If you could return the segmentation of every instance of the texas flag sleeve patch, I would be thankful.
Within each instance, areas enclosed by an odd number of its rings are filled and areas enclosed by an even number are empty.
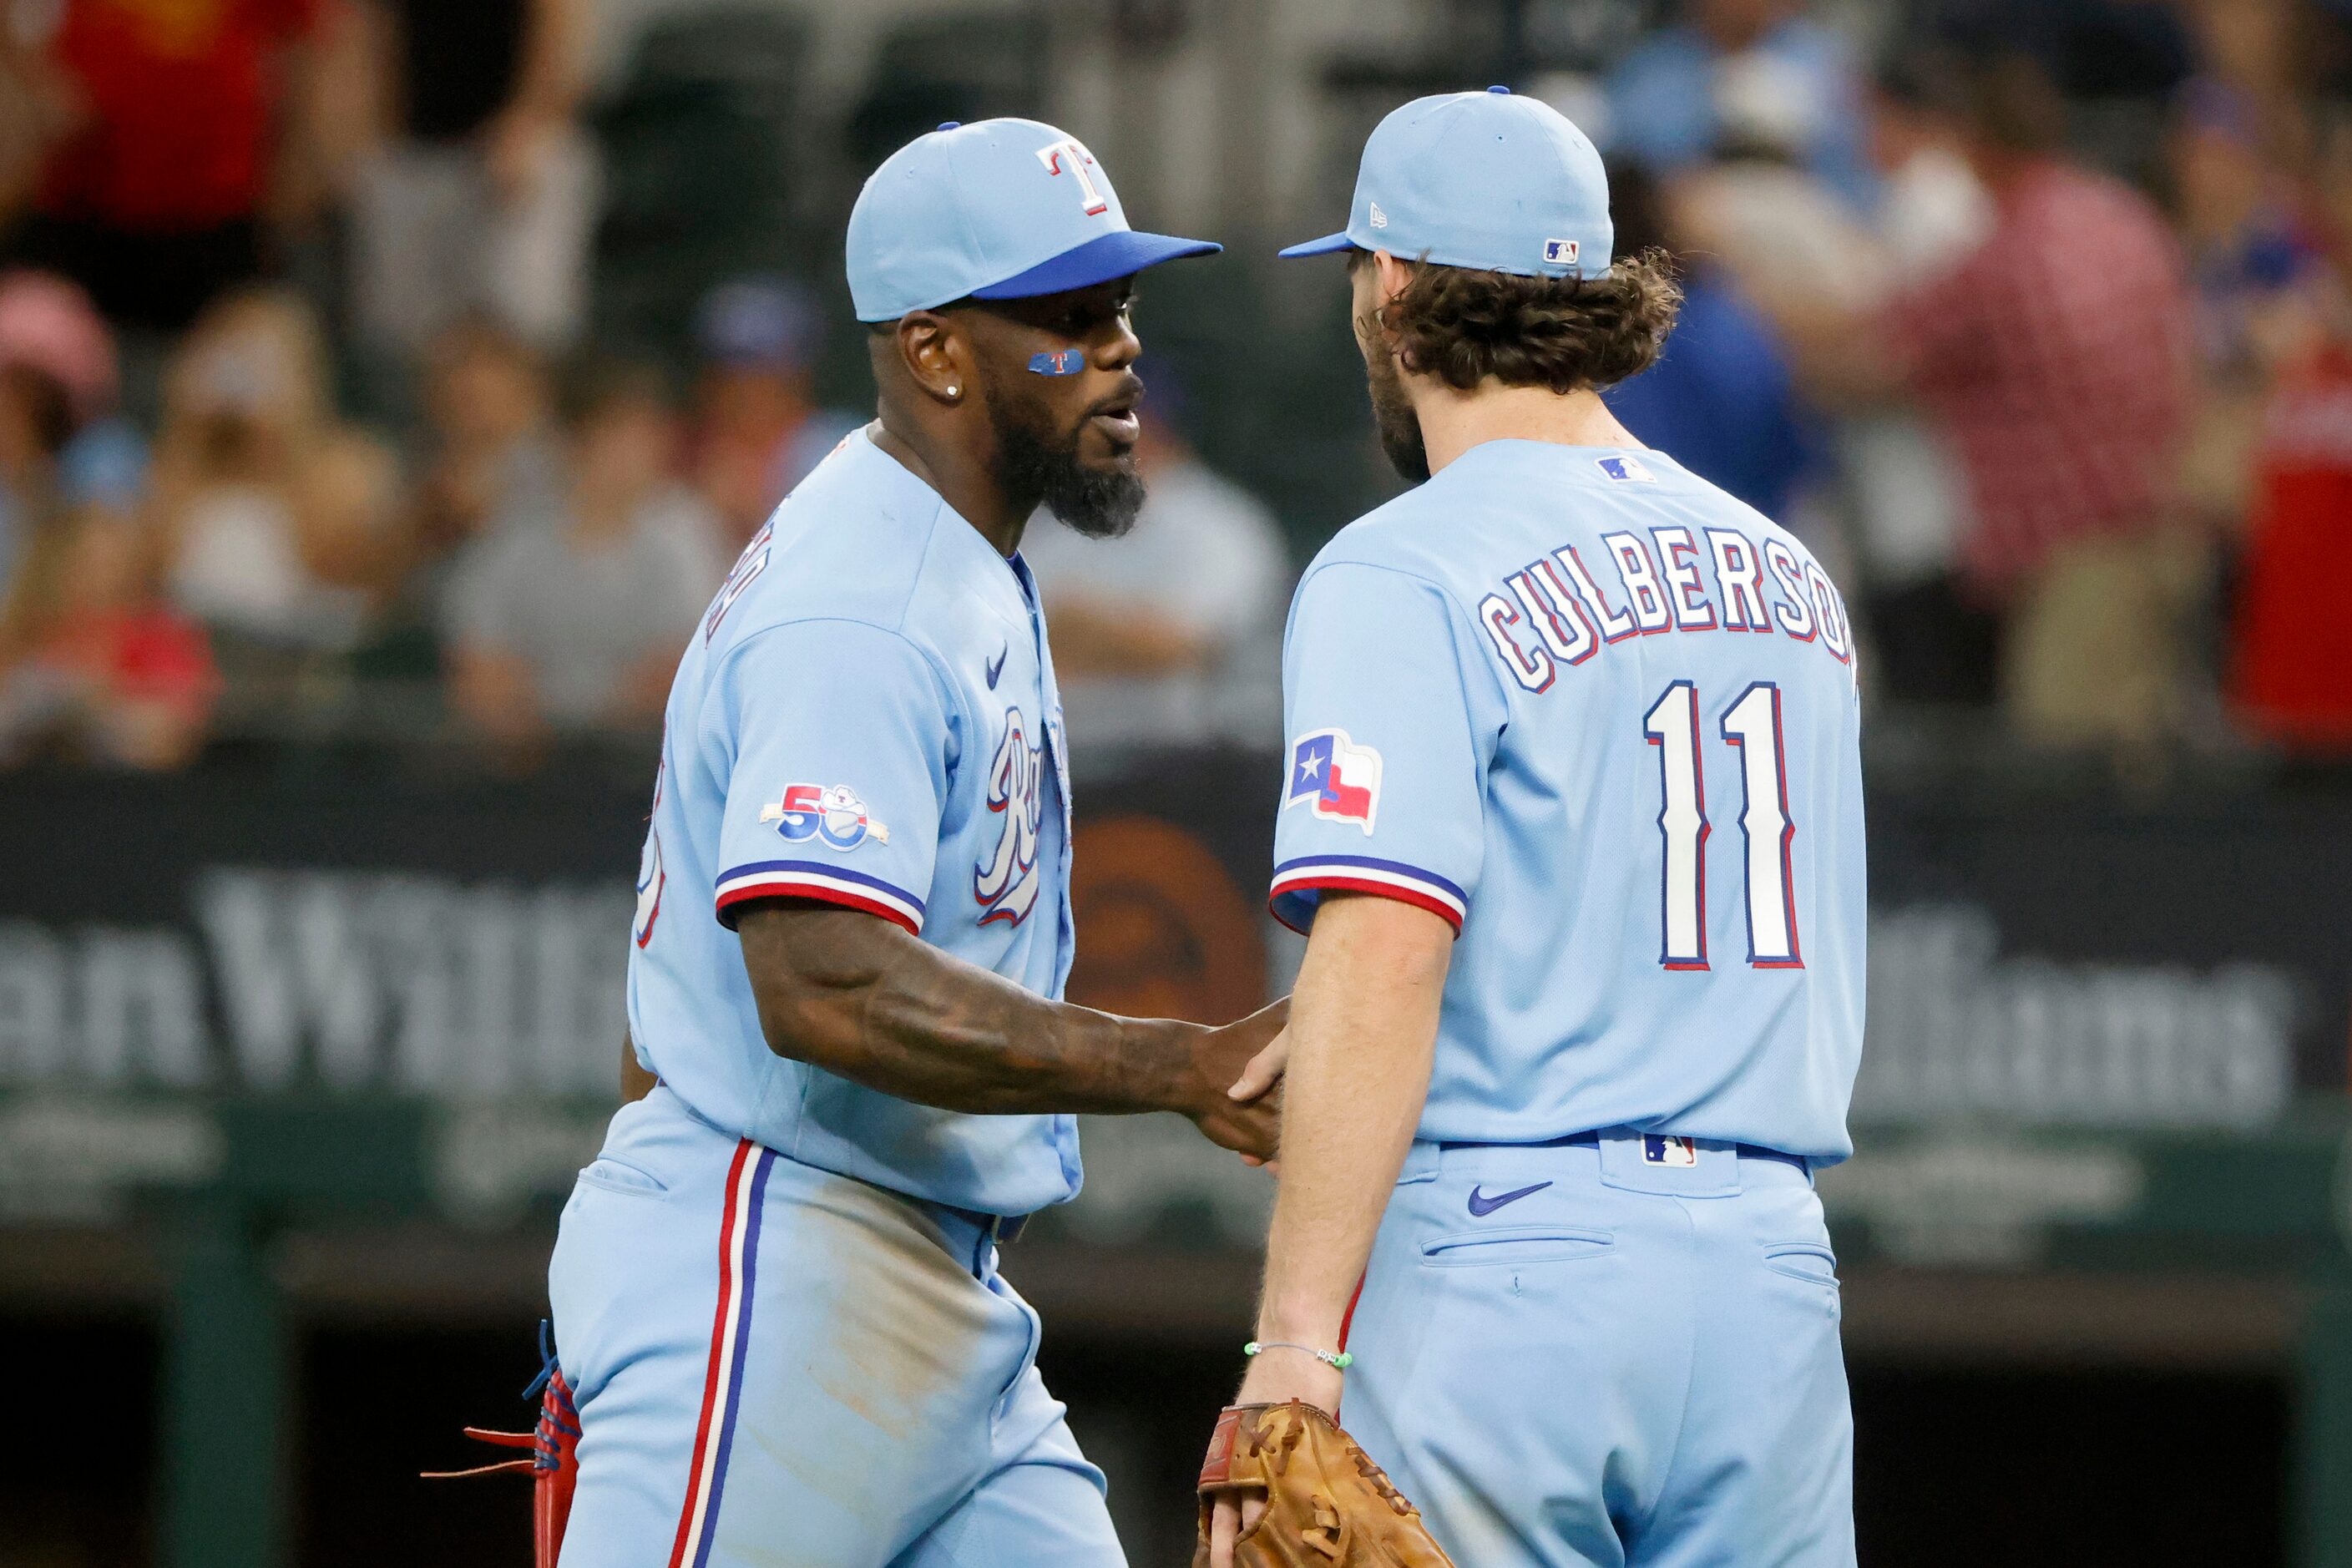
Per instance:
[[[1276,917],[1296,930],[1307,930],[1321,892],[1333,889],[1373,893],[1416,904],[1440,915],[1459,932],[1466,910],[1464,889],[1450,880],[1411,865],[1382,858],[1320,850],[1277,865],[1272,890],[1272,906]],[[1283,808],[1305,805],[1314,817],[1354,825],[1369,837],[1375,827],[1383,767],[1379,751],[1354,743],[1343,730],[1327,729],[1308,732],[1295,742]]]
[[[1368,836],[1373,831],[1381,788],[1381,758],[1374,748],[1353,745],[1344,730],[1328,729],[1308,732],[1295,743],[1285,806],[1307,803],[1315,817],[1355,824]]]

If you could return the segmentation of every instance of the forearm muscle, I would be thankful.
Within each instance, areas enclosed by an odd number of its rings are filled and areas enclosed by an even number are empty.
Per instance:
[[[770,1047],[899,1099],[973,1113],[1132,1112],[1181,1108],[1189,1101],[1192,1027],[1167,1021],[1127,1019],[1046,999],[1002,976],[946,953],[887,921],[861,913],[779,902],[752,908],[738,926]]]

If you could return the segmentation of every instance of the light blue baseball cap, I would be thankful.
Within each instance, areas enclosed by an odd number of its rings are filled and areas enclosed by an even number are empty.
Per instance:
[[[1554,278],[1602,276],[1610,268],[1614,237],[1604,169],[1595,146],[1573,123],[1549,104],[1494,86],[1484,91],[1424,96],[1389,113],[1366,143],[1346,230],[1281,250],[1284,258],[1326,254],[1353,247],[1449,266]]]
[[[968,124],[947,123],[894,153],[865,183],[846,226],[846,268],[856,314],[864,322],[884,321],[969,297],[994,300],[1033,297],[1104,283],[1174,258],[1217,253],[1215,243],[1131,230],[1106,173],[1082,143],[1058,128],[1026,119],[999,118]]]

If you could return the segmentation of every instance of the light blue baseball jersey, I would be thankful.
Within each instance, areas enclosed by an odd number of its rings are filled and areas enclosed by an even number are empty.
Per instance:
[[[1430,908],[1458,929],[1420,1138],[1441,1142],[1527,1143],[1614,1126],[1757,1145],[1830,1162],[1852,1152],[1844,1121],[1860,1051],[1864,980],[1864,853],[1853,632],[1839,594],[1815,559],[1787,531],[1659,453],[1505,440],[1475,447],[1421,486],[1347,527],[1318,554],[1295,594],[1284,655],[1290,763],[1277,820],[1274,910],[1304,930],[1323,889],[1372,891]]]
[[[662,766],[639,872],[627,998],[637,1057],[704,1120],[798,1161],[924,1199],[990,1214],[1020,1215],[1074,1196],[1081,1178],[1074,1118],[1065,1116],[973,1116],[916,1105],[775,1053],[765,1043],[730,910],[763,897],[816,900],[869,912],[1045,996],[1059,997],[1073,958],[1067,789],[1060,709],[1043,620],[1025,563],[1003,556],[934,491],[859,431],[848,437],[794,489],[744,552],[695,634],[667,701]]]

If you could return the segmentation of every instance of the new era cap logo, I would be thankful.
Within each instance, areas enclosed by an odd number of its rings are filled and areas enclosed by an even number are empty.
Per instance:
[[[1573,239],[1549,238],[1544,241],[1543,258],[1546,264],[1572,265],[1578,261],[1580,243]]]
[[[1377,229],[1388,227],[1389,219],[1384,212],[1376,202],[1369,202],[1369,220],[1371,227]]]

